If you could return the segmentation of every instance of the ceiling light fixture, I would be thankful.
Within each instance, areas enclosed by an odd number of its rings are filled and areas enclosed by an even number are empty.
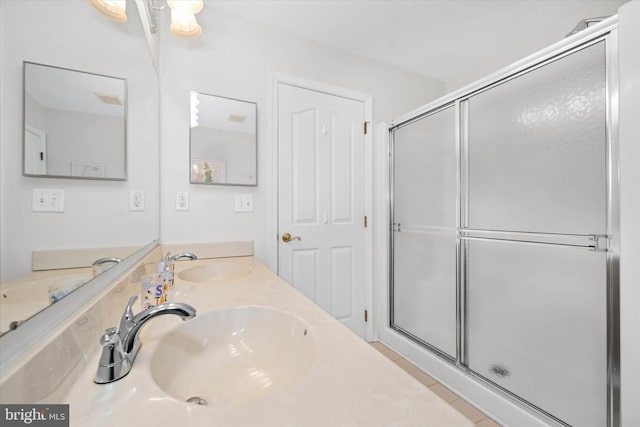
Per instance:
[[[196,20],[195,15],[201,11],[203,7],[203,0],[167,0],[167,4],[171,9],[171,16],[172,22],[170,26],[170,30],[175,36],[183,38],[196,38],[201,34],[202,29]]]
[[[190,120],[191,128],[197,127],[198,125],[198,116],[199,110],[198,105],[200,104],[200,100],[198,98],[198,93],[194,91],[190,91],[190,101],[191,107],[190,112],[191,110],[191,116]]]
[[[172,9],[178,9],[195,15],[200,12],[203,8],[203,0],[167,0],[167,5]]]
[[[203,0],[166,0],[166,4],[171,8],[171,21],[170,30],[175,36],[183,38],[196,38],[203,32],[195,17],[196,14],[202,11],[204,5]],[[126,9],[126,0],[88,0],[92,5],[102,13],[111,19],[120,22],[127,22]],[[157,24],[159,12],[165,7],[165,0],[146,0],[143,2],[146,13],[151,33],[155,34],[157,30]]]
[[[126,0],[89,0],[92,5],[103,14],[113,20],[119,22],[123,23],[127,21],[126,8]]]

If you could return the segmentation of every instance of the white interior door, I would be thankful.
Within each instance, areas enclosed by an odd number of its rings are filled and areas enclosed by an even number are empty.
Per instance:
[[[24,173],[32,175],[46,175],[46,137],[44,132],[30,126],[26,126],[25,129],[24,149],[25,161],[25,168]]]
[[[279,275],[301,292],[361,337],[365,338],[365,321],[364,317],[366,289],[365,260],[365,158],[364,135],[365,107],[364,102],[280,83],[278,87],[278,187]],[[291,240],[284,242],[285,232],[291,234]]]

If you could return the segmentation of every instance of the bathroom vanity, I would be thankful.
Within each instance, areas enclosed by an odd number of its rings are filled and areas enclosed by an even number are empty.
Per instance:
[[[326,426],[330,425],[371,426],[472,426],[470,422],[429,390],[354,334],[251,256],[177,262],[170,298],[193,306],[197,311],[197,317],[183,322],[176,316],[160,316],[148,322],[141,331],[142,346],[128,376],[108,384],[94,384],[100,349],[98,341],[104,328],[116,325],[129,297],[140,291],[139,272],[148,270],[161,253],[157,247],[152,254],[131,269],[110,291],[82,310],[43,347],[24,357],[11,373],[3,372],[0,397],[1,403],[69,403],[71,426],[175,425],[188,426]],[[42,376],[36,371],[51,369],[52,373]],[[134,314],[141,310],[139,302],[134,305]]]

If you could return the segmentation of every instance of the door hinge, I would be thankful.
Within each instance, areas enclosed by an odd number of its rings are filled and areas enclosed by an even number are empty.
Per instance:
[[[368,122],[365,121],[363,127],[364,134],[366,135],[368,131]]]
[[[367,228],[368,222],[366,214],[364,217],[364,227]]]
[[[42,152],[40,152],[40,160],[43,161],[44,161],[44,153]]]
[[[368,322],[368,312],[365,308],[364,313],[364,321],[367,322]]]

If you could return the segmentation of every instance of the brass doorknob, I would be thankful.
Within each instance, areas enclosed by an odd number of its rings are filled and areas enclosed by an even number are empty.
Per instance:
[[[283,242],[289,242],[293,240],[301,240],[301,237],[297,236],[291,236],[291,234],[287,232],[282,235],[282,238]]]

